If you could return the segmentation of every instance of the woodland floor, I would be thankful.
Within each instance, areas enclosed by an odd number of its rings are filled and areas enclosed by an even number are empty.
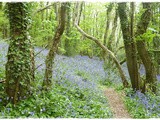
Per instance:
[[[122,99],[123,94],[119,94],[112,88],[105,88],[104,92],[106,97],[107,97],[109,104],[109,105],[111,108],[113,112],[113,118],[131,118],[131,117],[126,109]]]

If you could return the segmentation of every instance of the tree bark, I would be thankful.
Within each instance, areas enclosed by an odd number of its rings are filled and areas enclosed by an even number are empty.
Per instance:
[[[118,10],[115,10],[115,17],[113,22],[112,31],[109,37],[107,44],[108,49],[112,51],[113,47],[113,42],[115,42],[115,34],[117,26],[118,14]],[[114,67],[112,65],[112,60],[110,56],[109,55],[107,61],[105,60],[106,61],[106,65],[110,67]]]
[[[137,41],[136,42],[138,53],[139,54],[142,61],[144,65],[146,72],[146,82],[147,86],[146,86],[147,88],[153,90],[151,91],[156,92],[156,80],[157,82],[156,76],[156,72],[154,64],[148,52],[146,47],[145,40],[141,39],[141,40],[139,39],[141,35],[142,36],[146,31],[148,26],[151,19],[151,3],[143,3],[143,7],[145,10],[140,19],[140,20],[137,25],[136,37]]]
[[[103,44],[106,45],[107,41],[106,43],[107,40],[109,28],[110,22],[110,14],[113,8],[114,4],[115,3],[110,3],[107,9],[107,18],[105,31],[104,36],[104,40]]]
[[[113,8],[114,4],[115,3],[109,3],[108,8],[106,7],[107,8],[106,15],[106,22],[104,35],[103,42],[104,46],[106,46],[107,40],[109,33],[110,19],[110,14]],[[105,64],[106,63],[105,67],[106,66],[110,65],[107,63],[110,63],[110,57],[107,62],[106,58],[107,56],[105,52],[106,51],[102,51],[102,56],[104,60]],[[107,47],[108,47],[108,46],[107,45]],[[110,49],[109,48],[109,50],[110,50]]]
[[[0,2],[0,10],[2,10],[2,2]]]
[[[44,20],[44,11],[41,11],[41,22],[45,21]],[[43,9],[44,5],[44,2],[40,2],[40,5]],[[45,27],[43,23],[42,25],[42,29],[44,30],[44,26]]]
[[[134,90],[138,90],[140,89],[139,82],[139,75],[137,62],[137,58],[135,42],[133,39],[133,33],[129,30],[131,30],[130,27],[127,14],[127,10],[126,7],[127,9],[126,3],[118,3],[118,11],[120,19],[121,28],[122,30],[124,43],[126,56],[127,65],[131,81],[132,87]]]
[[[71,42],[69,38],[71,33],[70,30],[71,32],[70,28],[71,30],[71,3],[69,2],[65,3],[67,4],[66,15],[67,15],[66,26],[66,30],[65,34],[66,32],[65,44],[65,48],[66,52],[65,55],[67,56],[71,56],[72,54],[71,46],[72,48],[71,43]]]
[[[9,16],[10,30],[10,37],[11,37],[8,51],[7,58],[8,59],[6,65],[6,85],[5,89],[10,101],[15,104],[20,100],[25,98],[29,95],[30,89],[30,82],[34,80],[33,73],[32,54],[32,48],[30,38],[29,40],[27,32],[28,20],[28,10],[27,3],[23,3],[19,2],[20,3],[7,3],[8,7]]]
[[[111,34],[109,37],[109,40],[107,44],[108,49],[112,51],[112,43],[115,42],[115,35],[117,26],[118,14],[118,10],[116,8],[115,12],[116,11],[114,20]]]
[[[52,84],[52,81],[53,67],[55,55],[57,51],[59,43],[60,43],[60,40],[65,28],[65,24],[66,12],[66,3],[62,3],[61,5],[60,12],[59,20],[59,24],[56,30],[53,40],[52,45],[46,58],[45,62],[46,66],[45,73],[45,77],[43,83],[43,85],[44,89],[48,89]]]
[[[153,43],[154,51],[153,50],[154,54],[154,58],[156,63],[156,73],[159,74],[160,74],[160,39],[159,41],[160,37],[159,36],[155,36],[153,39]]]
[[[56,21],[60,21],[59,20],[58,14],[59,16],[58,12],[59,6],[58,2],[55,2],[54,5],[55,19]]]

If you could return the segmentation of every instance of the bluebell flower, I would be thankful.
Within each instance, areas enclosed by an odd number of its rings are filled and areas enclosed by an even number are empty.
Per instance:
[[[11,109],[12,108],[6,108],[9,113]]]
[[[28,113],[32,116],[34,116],[35,112],[30,112]]]

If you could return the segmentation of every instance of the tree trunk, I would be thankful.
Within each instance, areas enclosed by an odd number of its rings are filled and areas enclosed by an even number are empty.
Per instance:
[[[154,64],[152,61],[150,56],[148,52],[146,47],[145,40],[141,39],[141,40],[139,39],[140,37],[141,36],[146,32],[148,25],[151,19],[151,3],[143,3],[143,7],[145,10],[141,17],[141,18],[137,25],[137,29],[136,33],[137,41],[136,40],[137,48],[138,52],[143,63],[146,71],[146,82],[147,86],[146,87],[150,89],[154,92],[156,92],[156,80],[157,82],[156,76],[156,72]]]
[[[71,34],[70,30],[71,32],[70,28],[71,30],[71,3],[69,2],[66,3],[67,7],[66,12],[67,17],[66,24],[66,32],[65,45],[65,49],[66,51],[65,55],[68,56],[72,56],[72,49],[70,48],[72,48],[71,44],[71,40],[69,39]]]
[[[49,16],[49,12],[47,8],[46,11],[46,18],[44,19],[48,20]],[[49,2],[47,2],[46,6],[50,5],[49,4]]]
[[[112,42],[115,42],[115,35],[117,26],[118,14],[118,10],[116,9],[115,17],[114,20],[111,34],[109,37],[109,40],[107,44],[108,49],[112,51]]]
[[[159,74],[160,74],[160,39],[159,41],[160,37],[159,36],[155,36],[153,39],[153,44],[154,52],[153,50],[154,54],[154,58],[156,63],[156,73]]]
[[[115,42],[115,34],[117,26],[118,14],[118,10],[115,10],[116,14],[115,12],[115,17],[113,23],[112,31],[109,37],[107,45],[108,49],[112,51],[113,47],[112,49],[113,45],[112,43]],[[113,68],[112,63],[113,62],[110,56],[108,56],[107,62],[105,59],[106,63],[106,67],[107,65],[110,69],[112,66]]]
[[[43,85],[44,89],[48,89],[52,84],[52,81],[53,67],[55,55],[57,51],[59,43],[60,43],[60,39],[64,31],[65,27],[65,23],[66,9],[66,3],[62,3],[60,9],[59,24],[56,30],[53,40],[52,45],[46,58],[45,65],[46,63],[45,75],[44,82],[43,80]]]
[[[110,19],[110,14],[113,8],[114,4],[115,3],[110,3],[108,6],[106,16],[106,25],[104,35],[103,42],[104,46],[106,46],[107,40],[109,33]],[[107,61],[106,58],[107,56],[105,51],[102,51],[102,56],[104,60],[104,62],[107,64],[105,66],[110,64],[106,63],[109,61],[110,63],[110,60]]]
[[[127,16],[127,11],[126,7],[127,9],[126,3],[118,3],[118,11],[120,19],[121,28],[122,30],[124,43],[126,56],[127,65],[131,81],[132,87],[134,90],[138,90],[140,89],[139,82],[139,75],[138,71],[137,58],[135,42],[133,39],[133,31],[129,31],[131,30],[130,27]]]
[[[107,41],[106,43],[107,40],[109,28],[110,22],[110,14],[113,8],[114,4],[115,3],[110,3],[107,9],[107,18],[105,31],[104,36],[104,40],[103,44],[106,45]]]
[[[59,16],[58,11],[59,5],[58,7],[58,2],[55,2],[54,5],[55,19],[56,21],[60,21],[59,20],[58,14]]]
[[[80,11],[79,16],[78,25],[79,25],[82,12],[83,8],[83,6],[85,3],[83,0],[80,4]]]
[[[2,2],[0,2],[0,10],[2,10]]]
[[[43,23],[43,22],[44,20],[44,11],[41,11],[41,22]],[[42,9],[44,6],[44,2],[41,2],[40,5]],[[42,25],[42,29],[44,30],[44,24],[43,24]]]
[[[20,3],[8,3],[9,20],[10,24],[10,36],[11,38],[8,51],[7,57],[8,59],[6,65],[6,87],[5,89],[10,101],[15,104],[20,100],[25,98],[29,95],[30,89],[30,83],[33,79],[33,67],[31,61],[32,61],[31,54],[32,49],[31,42],[27,35],[28,17],[28,13],[27,8],[28,10],[27,4],[29,3],[24,3],[18,2]]]

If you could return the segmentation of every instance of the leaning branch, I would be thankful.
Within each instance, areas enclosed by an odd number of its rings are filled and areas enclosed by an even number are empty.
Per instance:
[[[48,5],[43,8],[38,9],[35,13],[41,12],[46,9],[48,9],[55,4],[51,4],[49,5]]]
[[[111,51],[105,46],[100,42],[101,41],[96,38],[88,34],[81,29],[78,25],[78,21],[76,19],[74,24],[78,31],[83,35],[89,39],[93,41],[99,46],[106,52],[111,56],[119,71],[120,77],[121,75],[122,82],[124,87],[128,87],[129,84],[128,83],[125,76],[120,64],[112,51]]]
[[[55,4],[51,4],[49,5],[48,5],[43,8],[38,9],[37,11],[33,12],[34,13],[30,15],[32,16],[36,16],[34,15],[36,14],[43,11],[43,10],[48,9]],[[31,27],[31,23],[28,27],[29,30]]]

